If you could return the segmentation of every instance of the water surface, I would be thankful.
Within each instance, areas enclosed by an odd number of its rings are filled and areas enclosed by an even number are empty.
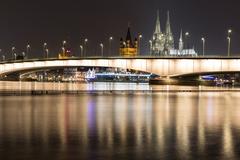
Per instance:
[[[240,92],[170,92],[162,92],[160,93],[114,94],[89,94],[67,95],[19,96],[8,96],[0,97],[0,155],[1,159],[21,159],[25,160],[32,159],[91,159],[95,160],[100,159],[168,159],[240,159]]]

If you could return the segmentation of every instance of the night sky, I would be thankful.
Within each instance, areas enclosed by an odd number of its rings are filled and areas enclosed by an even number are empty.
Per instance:
[[[240,4],[239,0],[79,0],[74,1],[68,0],[64,1],[48,0],[20,0],[10,1],[0,2],[0,47],[3,51],[2,52],[10,57],[11,47],[15,46],[18,52],[24,51],[29,42],[31,46],[31,57],[42,56],[42,44],[47,41],[51,56],[56,56],[60,50],[63,39],[67,41],[69,46],[75,55],[79,55],[79,47],[85,37],[89,39],[88,48],[88,55],[96,55],[100,53],[99,43],[104,42],[106,51],[108,47],[108,38],[111,36],[115,37],[113,42],[115,55],[117,54],[119,44],[119,40],[121,36],[125,37],[128,24],[130,22],[132,31],[136,36],[139,32],[143,35],[142,46],[142,53],[146,53],[149,49],[148,42],[152,35],[155,26],[156,14],[158,8],[160,12],[161,29],[165,29],[166,11],[170,11],[172,29],[174,34],[176,47],[178,42],[180,29],[182,28],[184,32],[190,32],[191,38],[191,42],[199,53],[201,53],[201,36],[206,37],[206,54],[213,55],[224,55],[227,51],[227,28],[233,29],[232,42],[232,52],[236,55],[240,55]]]

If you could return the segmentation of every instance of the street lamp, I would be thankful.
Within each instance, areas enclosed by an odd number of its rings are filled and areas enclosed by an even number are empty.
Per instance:
[[[65,40],[62,42],[63,46],[64,48],[67,42]]]
[[[17,54],[15,52],[14,54],[14,60],[18,59],[17,58]]]
[[[50,49],[46,48],[46,58],[48,59],[49,50]]]
[[[25,52],[22,52],[23,60],[25,56]]]
[[[84,48],[85,48],[84,52],[84,56],[87,55],[87,44],[88,40],[87,37],[84,41]]]
[[[43,54],[45,58],[45,53],[47,48],[47,44],[46,41],[43,45]]]
[[[185,35],[186,45],[186,49],[188,55],[189,53],[189,44],[188,39],[190,36],[189,32],[186,32]]]
[[[141,33],[138,37],[138,53],[140,56],[141,52],[140,53],[141,46],[141,42],[142,36]]]
[[[30,45],[29,43],[26,47],[26,57],[30,56],[29,55],[30,49]]]
[[[5,59],[5,56],[3,54],[2,56],[2,61],[6,60]],[[2,53],[2,49],[0,49],[0,53]]]
[[[103,50],[104,46],[103,43],[100,43],[101,51],[101,55],[103,58]]]
[[[203,56],[205,56],[205,38],[203,37],[201,38],[202,42],[202,48]]]
[[[113,36],[109,37],[109,56],[111,56],[112,44],[113,37],[111,37]]]
[[[64,56],[65,53],[65,49],[66,48],[62,47],[62,52]]]
[[[15,47],[12,47],[12,58],[14,59]]]
[[[150,45],[149,50],[150,48],[149,52],[150,50],[150,55],[152,55],[152,40],[149,40],[149,47]]]
[[[231,47],[231,38],[232,30],[230,28],[228,31],[227,41],[228,39],[228,57],[230,57]]]
[[[80,45],[80,57],[84,56],[82,55],[83,53],[83,47],[84,46]]]

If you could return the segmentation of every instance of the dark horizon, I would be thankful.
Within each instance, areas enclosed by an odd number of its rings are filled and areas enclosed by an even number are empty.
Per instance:
[[[43,0],[35,2],[28,0],[23,1],[11,2],[2,2],[1,8],[0,47],[3,51],[2,54],[10,54],[6,57],[11,57],[11,47],[14,45],[19,53],[25,50],[27,44],[29,43],[32,49],[31,53],[31,57],[41,57],[43,43],[47,41],[50,52],[50,56],[56,56],[61,48],[62,41],[66,40],[72,49],[75,56],[79,55],[80,50],[79,45],[82,44],[84,39],[88,37],[89,43],[88,52],[92,55],[101,53],[99,44],[103,42],[105,46],[105,52],[108,52],[108,37],[114,36],[113,46],[115,54],[118,50],[120,36],[125,38],[129,21],[131,23],[132,37],[136,37],[138,33],[143,35],[141,53],[147,53],[148,49],[148,41],[151,39],[155,25],[156,17],[156,10],[160,10],[161,29],[165,30],[166,14],[170,10],[171,21],[171,25],[175,40],[175,45],[177,48],[180,31],[182,28],[184,32],[189,32],[191,36],[191,42],[195,47],[196,51],[201,55],[202,51],[201,46],[201,37],[206,37],[206,55],[227,55],[227,31],[230,27],[233,31],[232,38],[232,54],[236,55],[240,55],[240,22],[237,17],[240,13],[237,0],[225,0],[221,1],[213,0],[210,2],[206,0],[202,0],[198,2],[193,2],[189,0],[167,0],[151,0],[147,1],[141,0],[130,0],[112,1],[110,0],[96,1],[91,0],[82,2],[78,1],[61,2],[53,0],[50,2]]]

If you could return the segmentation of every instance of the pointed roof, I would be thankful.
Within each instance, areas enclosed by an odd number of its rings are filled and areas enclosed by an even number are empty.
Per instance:
[[[182,42],[183,40],[182,30],[181,28],[180,37],[179,41]]]
[[[166,27],[166,34],[171,35],[172,34],[170,20],[170,14],[168,10],[167,14],[167,18]]]
[[[159,10],[157,10],[157,16],[156,23],[155,32],[153,33],[157,34],[161,33],[160,19],[159,16]]]
[[[183,37],[182,30],[181,28],[179,42],[179,46],[178,47],[180,48],[178,48],[180,52],[182,52],[184,47]]]
[[[126,37],[126,41],[130,41],[130,45],[132,43],[132,39],[131,36],[130,27],[128,26],[127,36]]]

